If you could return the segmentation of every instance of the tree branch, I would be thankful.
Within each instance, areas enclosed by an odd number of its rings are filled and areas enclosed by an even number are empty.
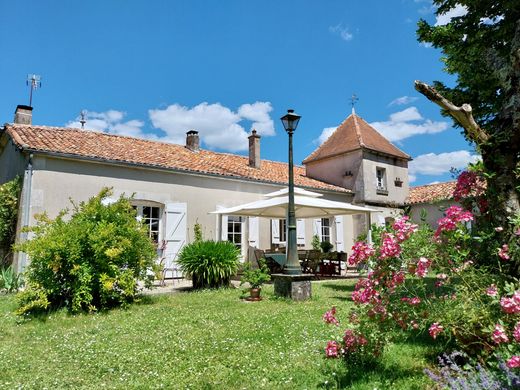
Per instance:
[[[482,145],[488,141],[490,137],[476,122],[472,114],[472,107],[468,104],[464,104],[460,107],[455,105],[444,97],[433,87],[416,79],[415,84],[415,89],[426,97],[431,101],[447,111],[467,132],[469,138],[478,145]]]

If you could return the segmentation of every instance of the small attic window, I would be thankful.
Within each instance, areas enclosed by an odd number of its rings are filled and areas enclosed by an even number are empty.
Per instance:
[[[376,193],[382,195],[388,195],[386,179],[386,168],[376,167]]]

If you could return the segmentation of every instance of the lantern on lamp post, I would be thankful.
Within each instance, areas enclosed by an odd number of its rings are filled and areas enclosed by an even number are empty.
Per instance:
[[[284,128],[288,134],[289,138],[288,184],[288,197],[287,230],[287,250],[286,254],[287,260],[286,265],[283,272],[290,275],[301,275],[301,268],[299,262],[297,250],[297,241],[296,222],[294,198],[293,147],[293,134],[297,127],[301,116],[296,114],[293,109],[289,109],[286,115],[281,118]]]

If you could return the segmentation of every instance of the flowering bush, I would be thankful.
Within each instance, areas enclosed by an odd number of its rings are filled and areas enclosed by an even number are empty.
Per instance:
[[[45,215],[36,216],[37,225],[28,229],[34,233],[34,238],[18,246],[18,250],[26,252],[31,260],[25,275],[27,283],[26,288],[17,295],[19,305],[18,314],[26,314],[66,306],[71,312],[90,311],[128,304],[136,299],[138,292],[137,280],[146,280],[147,269],[152,268],[156,254],[154,246],[140,222],[136,220],[134,211],[128,198],[121,197],[115,202],[106,206],[103,201],[112,194],[106,187],[98,195],[78,204],[73,203],[74,211],[70,218],[64,218],[68,210],[64,210],[54,219],[50,219]]]
[[[510,368],[512,368],[507,364],[500,363],[497,370],[492,371],[478,364],[473,365],[463,364],[468,362],[468,356],[457,351],[450,354],[445,354],[439,358],[440,369],[435,372],[427,369],[425,371],[427,375],[443,389],[474,389],[501,390],[509,388],[517,388],[520,384],[520,375],[515,374]]]
[[[472,213],[458,206],[451,206],[440,221],[435,232],[425,225],[415,225],[405,216],[397,219],[393,225],[383,230],[375,240],[379,245],[362,242],[356,242],[352,249],[351,264],[366,263],[368,270],[367,275],[359,280],[352,294],[356,306],[353,318],[346,326],[345,335],[342,340],[335,340],[336,352],[326,356],[333,357],[370,353],[377,356],[385,344],[397,330],[426,333],[436,342],[452,344],[471,356],[478,356],[491,362],[493,357],[506,362],[507,367],[514,369],[520,364],[520,291],[518,281],[495,270],[499,269],[504,261],[504,247],[495,252],[493,261],[496,268],[476,267],[473,250],[480,237],[473,237],[467,224],[475,219]],[[326,323],[338,325],[335,309],[324,317]]]

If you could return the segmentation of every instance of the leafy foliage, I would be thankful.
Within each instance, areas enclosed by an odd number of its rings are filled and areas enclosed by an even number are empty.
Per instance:
[[[320,239],[318,235],[314,235],[312,236],[311,245],[314,250],[321,250],[320,241]]]
[[[20,176],[0,186],[0,247],[6,254],[3,259],[0,259],[0,266],[6,265],[7,259],[11,251],[11,247],[14,243],[15,239],[19,199],[22,186],[22,180]]]
[[[19,245],[17,249],[26,252],[31,260],[26,272],[27,286],[25,290],[19,293],[19,314],[23,314],[65,306],[72,312],[97,310],[114,306],[126,305],[136,299],[138,290],[137,281],[146,279],[146,270],[152,267],[156,254],[154,246],[148,237],[141,223],[137,219],[129,199],[122,196],[114,203],[105,205],[104,200],[112,194],[106,187],[96,196],[87,201],[77,204],[73,203],[73,214],[67,219],[67,210],[63,210],[55,219],[50,219],[44,214],[36,216],[37,225],[27,229],[34,234],[34,238]]]
[[[445,14],[456,6],[463,7],[464,14],[453,18],[445,25],[430,25],[424,20],[420,20],[417,33],[420,40],[442,50],[445,71],[458,77],[452,88],[439,81],[434,82],[435,89],[456,105],[470,104],[476,127],[465,124],[464,133],[469,142],[474,142],[482,158],[482,175],[486,184],[485,203],[486,209],[476,222],[486,232],[482,236],[482,243],[474,252],[475,260],[486,265],[490,255],[486,249],[492,247],[497,234],[492,234],[491,228],[506,225],[509,218],[520,212],[520,10],[517,0],[433,0],[438,15]],[[514,238],[514,232],[505,230],[498,234],[503,242]],[[504,271],[515,277],[520,277],[520,267],[509,267]],[[457,109],[443,110],[443,115],[456,115]],[[455,125],[462,125],[455,120]]]
[[[227,241],[219,241],[217,242],[209,240],[210,241],[197,241],[183,247],[179,255],[178,263],[184,274],[192,277],[194,288],[214,288],[229,285],[230,279],[232,275],[236,274],[239,264],[239,259],[240,251],[231,243]]]
[[[323,253],[327,253],[331,251],[333,247],[333,243],[332,245],[329,241],[323,241],[320,243],[320,247],[323,252]]]
[[[198,242],[203,240],[202,228],[201,223],[200,225],[197,221],[194,226],[194,240]]]
[[[514,38],[520,14],[517,0],[434,0],[433,4],[437,6],[437,15],[444,14],[458,4],[464,7],[467,11],[464,15],[452,18],[446,25],[430,25],[424,20],[420,21],[418,27],[419,40],[430,43],[435,47],[442,49],[444,69],[448,74],[457,75],[457,84],[451,88],[440,82],[435,82],[435,87],[451,100],[455,102],[471,104],[474,116],[478,123],[493,132],[507,132],[511,130],[501,128],[500,119],[497,115],[507,103],[508,96],[505,92],[515,87],[507,84],[507,71],[512,65],[510,56],[515,48]]]
[[[269,270],[266,264],[265,259],[259,259],[259,268],[255,269],[252,268],[250,263],[246,263],[241,280],[241,284],[245,283],[249,283],[251,288],[259,288],[265,283],[270,281],[271,277],[269,273]]]
[[[468,356],[462,353],[456,351],[450,354],[443,354],[439,359],[440,369],[436,372],[426,369],[425,371],[430,378],[442,388],[451,390],[466,389],[477,389],[496,390],[511,389],[520,387],[520,376],[515,374],[512,369],[508,368],[504,363],[498,365],[499,370],[495,371],[490,370],[478,363],[473,364],[469,364]]]
[[[5,292],[10,293],[16,292],[22,286],[23,282],[21,274],[16,273],[11,264],[11,266],[4,268],[0,268],[0,291],[4,290]]]

